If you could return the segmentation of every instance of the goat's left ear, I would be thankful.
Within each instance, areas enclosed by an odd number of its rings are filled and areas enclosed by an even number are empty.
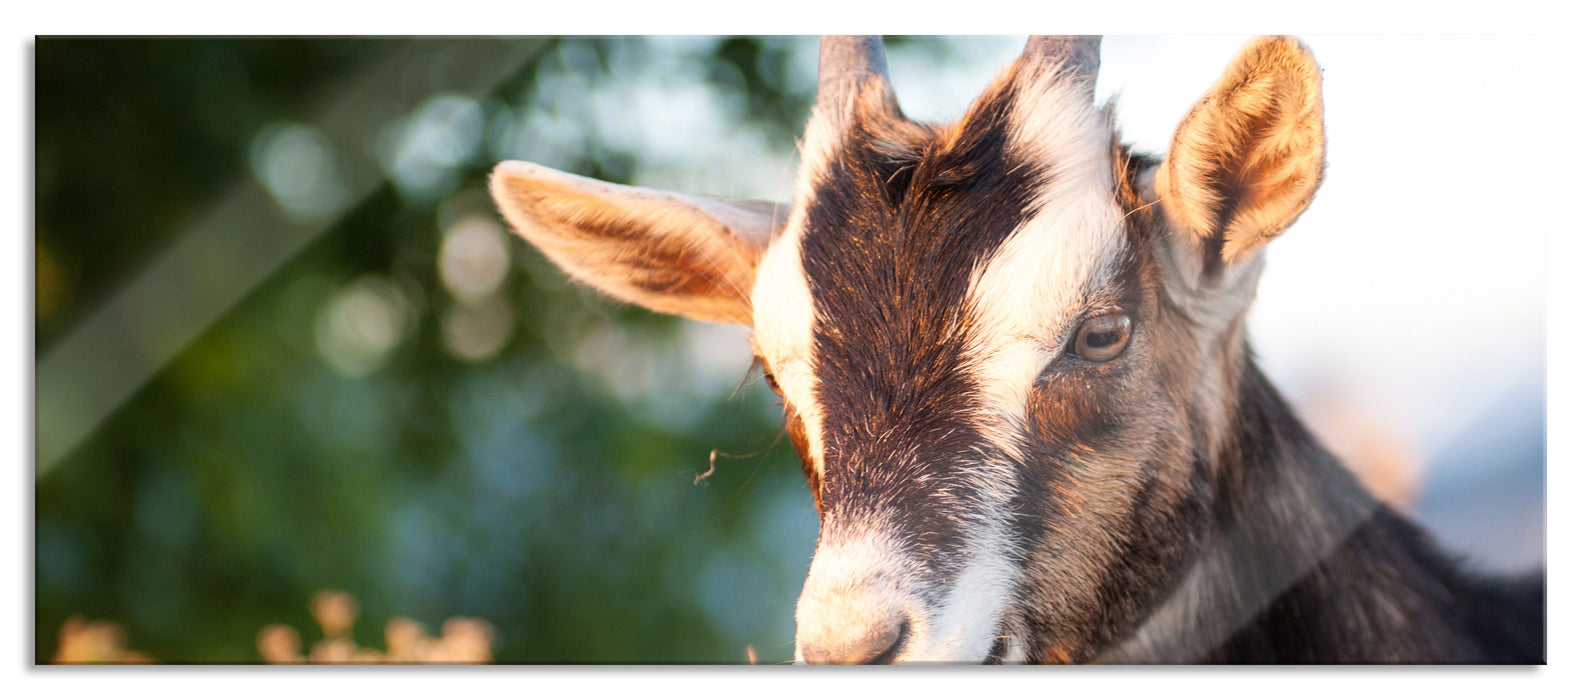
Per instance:
[[[1322,177],[1325,150],[1319,68],[1307,48],[1291,37],[1261,37],[1246,44],[1217,83],[1194,106],[1178,127],[1153,184],[1175,231],[1196,236],[1225,264],[1237,262],[1289,227],[1310,203]]]
[[[652,310],[712,322],[752,324],[751,298],[757,263],[772,234],[782,226],[786,207],[769,202],[716,200],[593,180],[525,162],[505,162],[496,167],[490,182],[492,197],[514,230],[575,279],[619,300],[640,305]]]

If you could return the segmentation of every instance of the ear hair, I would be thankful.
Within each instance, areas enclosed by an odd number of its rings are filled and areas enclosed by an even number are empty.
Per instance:
[[[514,161],[497,165],[489,186],[498,207],[515,231],[575,279],[615,298],[657,311],[710,321],[751,324],[751,295],[758,259],[773,234],[783,225],[787,207],[770,202],[713,200],[650,189],[611,184],[558,171],[534,164]]]
[[[1154,184],[1175,231],[1203,239],[1206,268],[1236,262],[1288,228],[1308,206],[1322,178],[1325,145],[1322,120],[1321,73],[1311,54],[1299,41],[1289,37],[1261,37],[1248,43],[1213,87],[1196,104],[1179,124]]]

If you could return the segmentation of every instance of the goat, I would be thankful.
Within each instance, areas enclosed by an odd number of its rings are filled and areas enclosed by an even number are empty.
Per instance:
[[[783,398],[787,430],[798,450],[820,519],[819,542],[797,607],[796,659],[808,663],[976,662],[1149,663],[1543,663],[1543,575],[1521,582],[1486,580],[1461,571],[1411,523],[1372,497],[1308,432],[1253,362],[1244,321],[1262,268],[1262,250],[1306,209],[1322,179],[1325,147],[1319,67],[1306,47],[1289,37],[1252,40],[1182,120],[1163,158],[1130,151],[1117,136],[1111,106],[1096,106],[1097,37],[1035,37],[954,125],[921,125],[902,116],[878,38],[840,37],[821,41],[818,97],[805,133],[794,204],[718,200],[604,183],[527,163],[502,162],[491,177],[491,194],[515,231],[576,279],[622,301],[699,320],[749,325],[768,385]]]

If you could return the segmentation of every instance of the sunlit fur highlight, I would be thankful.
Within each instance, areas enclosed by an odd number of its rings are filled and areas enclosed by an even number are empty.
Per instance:
[[[1238,55],[1220,79],[1189,112],[1176,131],[1155,185],[1177,229],[1200,239],[1221,240],[1219,259],[1234,262],[1285,230],[1311,201],[1322,178],[1324,151],[1320,73],[1309,51],[1293,38],[1284,37],[1258,41]]]
[[[758,256],[784,217],[785,207],[771,203],[714,200],[637,187],[609,184],[520,161],[499,164],[491,179],[491,191],[511,227],[574,278],[618,299],[662,312],[717,322],[748,323],[752,320],[750,298]]]
[[[817,322],[799,252],[801,223],[799,216],[793,215],[785,233],[772,242],[762,258],[753,295],[754,321],[754,345],[769,370],[773,371],[789,405],[794,407],[803,424],[809,462],[816,478],[823,468],[822,416],[817,398],[817,378],[812,371],[813,353],[812,329]]]

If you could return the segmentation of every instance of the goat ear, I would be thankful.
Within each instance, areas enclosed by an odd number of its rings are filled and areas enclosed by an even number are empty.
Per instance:
[[[1205,263],[1213,266],[1214,257],[1227,264],[1238,261],[1289,227],[1310,203],[1322,177],[1325,150],[1319,68],[1307,48],[1291,37],[1261,37],[1248,43],[1217,82],[1193,107],[1177,128],[1154,184],[1175,231],[1194,235],[1205,243]]]
[[[767,202],[715,200],[602,182],[523,162],[504,162],[494,169],[490,186],[494,200],[515,231],[575,279],[617,299],[657,311],[712,322],[751,324],[751,297],[758,259],[772,234],[782,226],[785,206]]]

